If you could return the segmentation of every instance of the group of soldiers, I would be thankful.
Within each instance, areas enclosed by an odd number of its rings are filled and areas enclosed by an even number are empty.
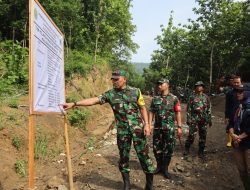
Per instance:
[[[169,87],[169,80],[165,78],[159,79],[157,82],[159,94],[153,97],[150,104],[149,113],[146,109],[144,100],[142,95],[140,89],[132,87],[127,85],[127,73],[123,70],[113,71],[111,79],[114,87],[97,97],[85,99],[79,101],[62,104],[65,110],[73,108],[77,106],[89,106],[97,104],[102,104],[109,103],[113,111],[116,122],[117,130],[117,144],[120,156],[119,163],[119,167],[124,183],[123,190],[130,190],[129,163],[130,152],[132,141],[143,171],[146,176],[146,181],[145,190],[153,190],[153,175],[161,172],[165,178],[171,178],[168,168],[175,146],[175,139],[176,130],[178,138],[182,137],[181,104],[177,97],[170,92]],[[195,83],[194,93],[189,98],[187,105],[187,123],[189,126],[189,133],[185,142],[185,150],[184,155],[188,157],[190,146],[194,143],[195,134],[198,130],[199,136],[199,147],[198,156],[204,158],[204,150],[206,142],[207,126],[212,126],[211,117],[211,104],[208,96],[204,94],[204,84],[201,80]],[[152,160],[149,156],[149,147],[146,137],[150,136],[153,133],[153,151],[157,164],[155,169]]]

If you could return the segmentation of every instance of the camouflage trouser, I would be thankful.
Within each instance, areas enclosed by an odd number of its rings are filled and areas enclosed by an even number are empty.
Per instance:
[[[120,157],[119,164],[119,168],[120,172],[127,173],[130,171],[129,166],[129,157],[131,146],[132,141],[133,141],[134,147],[141,165],[144,172],[147,173],[153,173],[155,169],[153,165],[153,163],[148,154],[149,152],[149,147],[145,136],[142,129],[139,133],[138,129],[135,134],[135,132],[131,134],[117,134],[117,143],[119,151]]]
[[[199,148],[200,150],[204,150],[206,142],[207,129],[207,125],[205,124],[196,124],[192,123],[191,125],[190,123],[189,130],[189,134],[187,138],[185,143],[185,147],[188,148],[193,144],[195,137],[195,135],[198,129],[199,137]]]
[[[167,157],[171,158],[175,145],[175,130],[173,126],[172,128],[168,129],[154,129],[153,138],[153,149],[154,155],[157,161],[162,161],[163,157]]]

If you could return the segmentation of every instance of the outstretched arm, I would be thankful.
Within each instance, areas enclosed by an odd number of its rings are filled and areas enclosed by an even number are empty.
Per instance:
[[[100,102],[98,97],[93,97],[95,98],[90,98],[81,100],[76,102],[72,102],[63,104],[63,108],[66,110],[74,108],[76,106],[91,106],[97,104],[101,103]]]

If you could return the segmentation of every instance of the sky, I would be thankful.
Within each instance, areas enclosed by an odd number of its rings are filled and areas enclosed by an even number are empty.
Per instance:
[[[155,39],[157,35],[161,35],[161,30],[160,25],[167,26],[171,11],[174,11],[173,16],[173,20],[175,27],[179,23],[183,24],[187,23],[188,18],[195,19],[197,16],[193,13],[192,8],[197,7],[197,3],[193,0],[132,0],[133,7],[131,9],[133,20],[133,24],[137,26],[137,31],[133,37],[133,41],[141,47],[137,50],[137,54],[132,55],[132,62],[149,63],[151,62],[151,55],[153,51],[159,48],[156,43]]]

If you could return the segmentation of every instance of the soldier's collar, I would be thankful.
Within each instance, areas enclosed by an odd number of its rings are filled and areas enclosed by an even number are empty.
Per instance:
[[[128,88],[127,84],[124,89],[120,89],[114,88],[115,91],[119,92],[126,91]]]
[[[166,94],[161,94],[161,97],[166,97],[170,95],[170,93]]]

